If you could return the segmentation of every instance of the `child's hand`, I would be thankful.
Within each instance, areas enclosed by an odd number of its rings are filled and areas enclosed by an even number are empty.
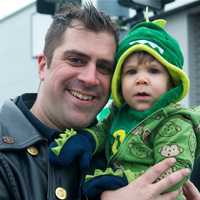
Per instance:
[[[49,158],[50,162],[59,165],[64,166],[68,166],[72,163],[74,162],[78,162],[81,171],[85,172],[89,169],[91,158],[92,160],[92,153],[94,152],[95,146],[95,142],[93,138],[88,132],[84,131],[78,131],[76,135],[71,136],[64,144],[61,148],[61,149],[58,155],[57,155],[51,150],[54,148],[59,146],[55,139],[49,146]]]

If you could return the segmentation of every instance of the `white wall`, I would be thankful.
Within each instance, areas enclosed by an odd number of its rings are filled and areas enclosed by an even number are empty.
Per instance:
[[[167,21],[166,29],[178,42],[183,52],[184,56],[184,65],[183,69],[188,75],[188,30],[187,13],[183,12],[179,12],[181,13],[177,13],[174,15],[169,16],[165,18]],[[189,95],[182,101],[183,105],[188,106],[189,104]]]
[[[1,44],[0,53],[1,66],[0,81],[0,89],[1,93],[0,98],[0,107],[4,100],[8,98],[12,98],[23,93],[28,92],[37,92],[39,82],[37,70],[37,65],[36,60],[32,57],[37,54],[35,52],[42,53],[43,37],[43,32],[46,32],[48,25],[44,25],[43,20],[37,19],[37,23],[35,20],[36,9],[34,3],[24,9],[4,19],[0,20],[0,46]]]

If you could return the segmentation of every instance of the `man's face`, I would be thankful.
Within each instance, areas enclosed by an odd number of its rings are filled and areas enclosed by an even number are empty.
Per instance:
[[[39,62],[39,69],[41,84],[36,105],[40,105],[39,110],[36,115],[44,122],[51,127],[56,127],[61,129],[68,128],[82,128],[88,126],[95,118],[97,114],[107,101],[110,91],[110,83],[113,69],[114,55],[116,48],[114,37],[107,32],[103,32],[95,33],[83,28],[80,24],[73,28],[68,28],[64,34],[62,44],[55,49],[53,54],[51,63],[48,68],[46,64],[46,57],[42,57]]]

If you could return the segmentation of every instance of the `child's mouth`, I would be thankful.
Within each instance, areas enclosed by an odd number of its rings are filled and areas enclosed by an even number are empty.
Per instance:
[[[134,95],[137,99],[141,99],[141,100],[145,99],[149,99],[150,96],[151,95],[145,92],[140,92]]]

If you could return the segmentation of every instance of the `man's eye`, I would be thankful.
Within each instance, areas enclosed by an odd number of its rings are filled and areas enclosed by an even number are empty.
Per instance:
[[[96,65],[98,71],[103,74],[108,75],[112,75],[113,73],[113,68],[112,64],[108,62],[109,63],[105,62],[97,62]]]
[[[99,72],[106,75],[112,75],[113,73],[113,69],[111,67],[105,66],[99,66],[98,69]]]
[[[84,64],[85,63],[84,59],[77,57],[68,57],[67,60],[70,64],[76,66],[80,66]]]

